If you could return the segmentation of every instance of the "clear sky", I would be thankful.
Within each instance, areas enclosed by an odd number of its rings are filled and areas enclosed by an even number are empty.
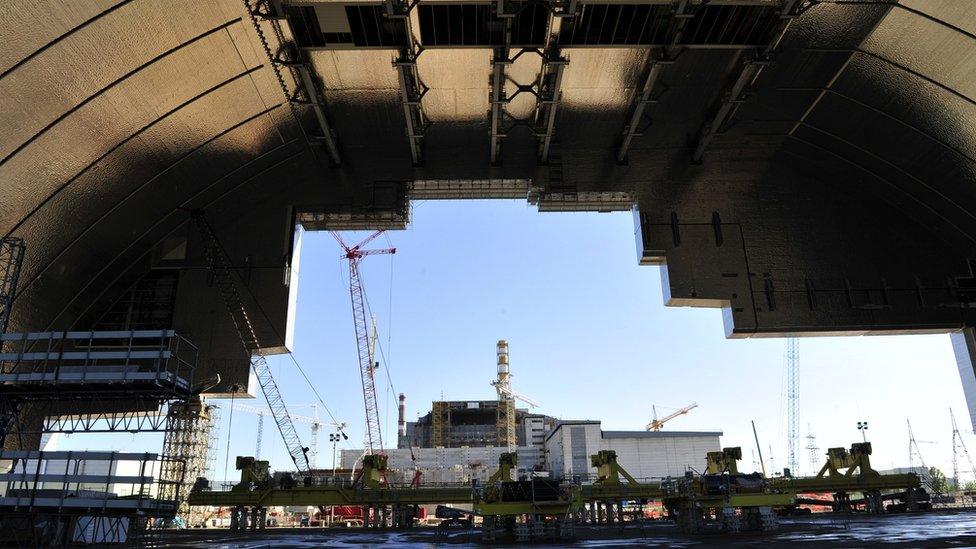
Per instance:
[[[376,247],[396,246],[398,254],[364,259],[365,289],[378,323],[386,360],[378,374],[385,444],[396,446],[396,396],[385,381],[387,369],[396,392],[406,393],[408,420],[429,411],[431,400],[494,399],[495,340],[509,340],[514,388],[541,404],[536,411],[564,419],[600,419],[607,430],[643,430],[654,404],[660,415],[695,401],[699,407],[666,425],[671,430],[721,430],[723,446],[742,446],[746,470],[755,446],[749,420],[755,420],[766,459],[771,445],[776,468],[785,467],[784,339],[725,340],[720,310],[664,307],[659,267],[638,266],[630,213],[540,213],[522,200],[415,202],[411,226],[373,241]],[[856,421],[868,421],[875,468],[908,466],[907,418],[911,420],[925,462],[951,474],[951,429],[948,408],[953,408],[967,445],[976,453],[976,447],[948,335],[800,339],[801,437],[813,432],[820,450],[861,440]],[[347,448],[363,447],[363,407],[345,265],[339,258],[339,247],[328,233],[304,233],[294,354],[335,416],[349,423]],[[227,476],[235,480],[234,456],[254,454],[257,419],[253,414],[237,411],[229,428],[229,401],[223,401],[215,479],[223,479],[228,431],[231,435]],[[271,363],[291,412],[310,416],[315,397],[288,357],[272,357]],[[263,457],[281,470],[291,465],[271,419],[265,421]],[[158,447],[157,437],[113,435],[110,443],[122,449]],[[60,442],[60,448],[104,447],[105,437],[74,436]],[[326,430],[320,436],[318,466],[331,466],[331,445]],[[959,455],[963,480],[973,477],[963,455]],[[801,472],[812,472],[806,450],[802,451]],[[309,427],[299,423],[299,432],[308,445]],[[355,241],[369,233],[350,233],[346,241]],[[260,398],[248,404],[266,406]]]

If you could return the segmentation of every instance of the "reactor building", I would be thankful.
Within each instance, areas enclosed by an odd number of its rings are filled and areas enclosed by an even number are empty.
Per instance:
[[[406,421],[406,396],[399,396],[398,448],[385,450],[394,479],[409,480],[418,469],[423,475],[426,482],[465,483],[475,480],[485,481],[497,470],[500,454],[513,451],[518,453],[519,475],[542,475],[560,478],[579,478],[583,482],[594,481],[596,469],[590,466],[589,456],[603,450],[615,450],[621,465],[638,478],[660,478],[683,475],[689,467],[700,468],[706,452],[720,450],[720,431],[604,431],[598,420],[564,420],[515,406],[515,401],[520,400],[532,407],[538,407],[534,402],[512,390],[508,343],[501,339],[497,344],[498,377],[492,384],[499,396],[494,400],[433,401],[430,411],[411,422]],[[340,468],[357,469],[365,452],[361,449],[342,450]]]

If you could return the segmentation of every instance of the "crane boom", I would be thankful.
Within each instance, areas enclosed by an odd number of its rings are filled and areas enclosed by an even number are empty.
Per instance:
[[[682,408],[660,419],[656,418],[656,408],[655,411],[655,415],[651,422],[646,427],[646,431],[659,431],[665,423],[681,415],[687,414],[691,410],[697,407],[697,403],[694,402],[689,405]]]
[[[238,291],[233,277],[232,266],[224,249],[202,211],[193,211],[192,218],[205,243],[208,266],[212,273],[220,294],[231,316],[242,345],[249,356],[251,365],[288,452],[298,471],[307,473],[310,469],[307,453],[308,449],[302,444],[270,368],[264,356],[258,354],[259,344],[256,332]]]
[[[331,231],[332,235],[344,250],[344,258],[348,260],[349,274],[349,287],[364,401],[366,432],[365,446],[369,454],[383,452],[381,427],[378,410],[374,375],[376,362],[374,358],[366,312],[366,301],[359,268],[360,260],[368,255],[389,254],[395,253],[395,248],[372,250],[362,250],[363,246],[378,237],[384,231],[376,231],[357,245],[350,247],[337,232]]]

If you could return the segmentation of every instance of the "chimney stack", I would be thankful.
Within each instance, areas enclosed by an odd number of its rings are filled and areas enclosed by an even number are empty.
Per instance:
[[[401,393],[399,395],[399,404],[398,427],[398,433],[401,438],[406,436],[405,404],[406,399],[405,394]]]

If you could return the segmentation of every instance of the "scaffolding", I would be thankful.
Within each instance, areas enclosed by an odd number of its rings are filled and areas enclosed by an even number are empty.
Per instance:
[[[19,437],[19,448],[24,448],[23,436],[49,433],[110,432],[162,432],[166,430],[165,410],[171,402],[185,401],[193,392],[193,374],[197,353],[196,347],[171,330],[129,330],[131,331],[41,332],[0,334],[3,350],[0,354],[0,447],[11,437]]]
[[[497,445],[503,447],[515,448],[517,445],[517,437],[515,425],[516,415],[515,403],[514,399],[504,399],[498,401],[496,416],[496,427]]]
[[[199,524],[203,520],[202,509],[197,508],[193,514],[185,499],[197,479],[206,477],[211,455],[211,450],[214,445],[213,435],[216,418],[216,406],[205,402],[201,396],[187,401],[175,403],[168,408],[167,423],[163,447],[163,455],[171,458],[161,472],[161,478],[170,483],[179,483],[176,515],[186,520],[189,525]]]
[[[0,542],[31,546],[77,543],[121,543],[143,538],[153,524],[175,518],[186,480],[188,451],[169,443],[162,454],[123,454],[116,452],[41,452],[30,450],[45,433],[163,432],[166,440],[202,437],[205,449],[209,439],[205,423],[180,421],[200,398],[193,379],[198,349],[172,330],[130,330],[126,331],[79,331],[0,334],[0,448],[12,448],[0,452],[0,490]]]
[[[173,460],[154,453],[137,453],[70,451],[44,452],[40,451],[0,450],[0,461],[10,464],[0,476],[4,488],[0,497],[0,545],[23,546],[56,546],[79,543],[126,543],[138,538],[150,525],[151,518],[173,516],[182,480],[164,480],[160,474],[162,470],[173,467]]]
[[[449,403],[445,401],[437,401],[433,403],[431,418],[431,447],[444,447],[448,446],[445,436],[445,425],[450,425],[450,416]]]

